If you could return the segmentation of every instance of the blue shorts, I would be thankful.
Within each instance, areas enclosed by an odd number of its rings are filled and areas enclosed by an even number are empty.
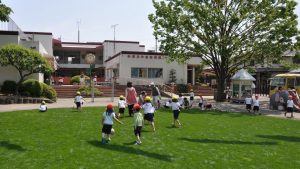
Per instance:
[[[144,119],[148,121],[153,122],[154,114],[155,113],[148,113],[144,115]]]
[[[109,134],[111,134],[112,125],[106,124],[104,124],[102,129],[102,133]]]
[[[173,115],[174,119],[178,119],[180,111],[178,110],[173,110]]]

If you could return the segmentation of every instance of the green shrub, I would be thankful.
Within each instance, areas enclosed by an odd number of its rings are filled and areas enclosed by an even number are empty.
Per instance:
[[[17,86],[15,81],[6,80],[6,82],[5,80],[1,88],[1,92],[5,94],[15,94],[16,89],[16,85]]]
[[[42,96],[43,96],[51,100],[56,101],[57,99],[57,94],[54,88],[44,83],[41,83],[42,87],[43,85],[42,89],[43,87]]]
[[[80,75],[75,75],[77,76],[73,76],[71,79],[71,84],[77,83],[78,85],[80,82]],[[85,79],[88,80],[91,78],[85,75]]]
[[[27,79],[29,80],[25,80],[22,84],[21,91],[20,93],[28,92],[29,93],[31,97],[38,97],[42,96],[43,88],[43,87],[40,82],[34,79]]]
[[[186,84],[177,84],[176,87],[178,93],[188,93],[188,88]]]
[[[86,86],[82,86],[79,88],[79,92],[80,91],[82,95],[89,96],[91,95],[91,87],[89,86],[84,85]],[[95,96],[99,96],[103,93],[97,88],[94,88],[94,94]]]

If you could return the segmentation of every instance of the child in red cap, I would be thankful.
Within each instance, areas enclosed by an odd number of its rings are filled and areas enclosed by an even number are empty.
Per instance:
[[[136,145],[140,145],[142,143],[140,137],[141,139],[141,133],[144,121],[143,119],[143,115],[140,112],[141,106],[139,104],[135,104],[133,108],[134,114],[134,133],[136,137],[136,141],[135,143]]]
[[[109,143],[111,139],[110,137],[113,124],[113,120],[115,120],[121,124],[124,124],[116,118],[115,113],[113,110],[113,108],[112,104],[108,104],[106,110],[103,114],[102,121],[103,126],[102,131],[102,144]]]

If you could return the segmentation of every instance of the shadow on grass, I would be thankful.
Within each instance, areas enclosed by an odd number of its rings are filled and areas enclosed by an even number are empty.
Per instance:
[[[300,137],[291,136],[275,135],[257,135],[257,137],[269,139],[279,140],[291,142],[300,142]]]
[[[119,145],[107,144],[102,144],[100,141],[96,140],[92,140],[90,141],[86,141],[90,144],[97,147],[109,150],[115,151],[122,152],[130,154],[142,155],[147,157],[152,158],[159,160],[162,160],[168,162],[172,162],[171,157],[172,159],[172,156],[160,154],[152,152],[149,152],[135,148],[130,147],[126,146]]]
[[[247,141],[231,140],[222,140],[206,139],[197,139],[183,138],[179,138],[182,140],[191,142],[206,143],[210,143],[227,144],[233,144],[250,145],[276,145],[279,143],[275,142],[256,142],[252,141],[254,142]]]
[[[9,150],[24,151],[26,151],[26,149],[25,149],[19,145],[15,144],[9,143],[9,141],[0,141],[0,147],[3,147],[8,149]]]
[[[227,111],[211,110],[205,110],[195,109],[191,109],[189,110],[184,110],[180,113],[193,114],[201,114],[216,115],[221,116],[238,117],[248,116],[250,117],[254,115],[246,112],[233,112]]]

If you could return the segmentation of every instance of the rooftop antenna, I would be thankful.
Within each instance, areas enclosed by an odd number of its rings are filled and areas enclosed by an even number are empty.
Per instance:
[[[120,24],[113,24],[115,25],[111,25],[111,28],[115,29],[114,30],[114,56],[116,54],[116,50],[115,41],[115,33],[116,27]]]
[[[78,44],[80,41],[80,31],[79,26],[81,23],[81,19],[78,19],[77,21],[78,35]]]

